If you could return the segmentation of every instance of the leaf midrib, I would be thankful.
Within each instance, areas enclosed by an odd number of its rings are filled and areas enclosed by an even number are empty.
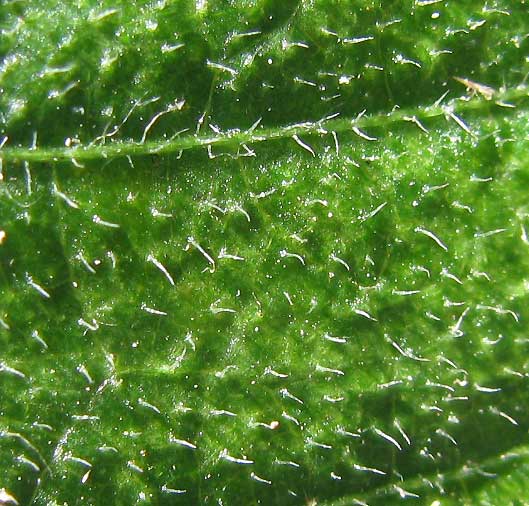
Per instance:
[[[166,140],[157,139],[141,143],[133,140],[117,141],[107,144],[93,142],[87,145],[78,145],[74,147],[49,147],[31,148],[6,146],[0,150],[0,159],[6,162],[61,162],[70,161],[75,164],[96,160],[107,160],[130,156],[143,156],[153,154],[163,155],[204,148],[209,150],[215,147],[238,148],[254,144],[302,136],[315,136],[333,132],[338,133],[349,132],[353,129],[388,127],[398,122],[419,122],[423,120],[445,118],[450,121],[459,120],[455,113],[473,112],[483,114],[490,110],[491,106],[512,108],[516,107],[515,102],[529,96],[529,86],[520,86],[503,90],[497,94],[494,101],[488,101],[482,98],[465,96],[455,98],[444,104],[439,100],[432,105],[407,109],[396,109],[390,112],[371,115],[360,114],[355,118],[343,118],[332,116],[313,122],[309,121],[283,126],[258,129],[236,130],[221,132],[215,135],[187,135]],[[7,136],[3,141],[5,145],[8,141]],[[106,140],[103,135],[97,139]],[[217,156],[210,153],[211,158]],[[367,140],[360,135],[360,139]]]

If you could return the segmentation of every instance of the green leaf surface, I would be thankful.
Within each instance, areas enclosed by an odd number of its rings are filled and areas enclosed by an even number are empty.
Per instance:
[[[351,505],[520,505],[529,503],[528,321],[529,315],[529,86],[529,18],[527,1],[277,1],[273,0],[112,2],[5,1],[0,7],[0,176],[0,505],[210,504]]]

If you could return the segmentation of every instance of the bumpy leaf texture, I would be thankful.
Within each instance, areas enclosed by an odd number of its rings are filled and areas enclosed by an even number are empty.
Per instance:
[[[529,251],[528,4],[524,1],[383,0],[82,1],[5,1],[0,8],[0,125],[1,129],[0,234],[0,505],[202,504],[520,505],[529,501],[528,386]]]

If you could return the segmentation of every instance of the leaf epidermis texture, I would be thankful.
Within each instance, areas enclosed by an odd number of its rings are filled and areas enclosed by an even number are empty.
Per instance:
[[[527,25],[524,2],[504,4],[429,2],[384,5],[376,2],[264,2],[238,4],[171,2],[103,6],[81,1],[80,6],[9,3],[3,15],[2,69],[1,298],[0,504],[159,504],[401,504],[522,504],[527,495],[528,446],[526,329],[528,289],[527,130]],[[456,75],[492,87],[494,96],[466,95]]]

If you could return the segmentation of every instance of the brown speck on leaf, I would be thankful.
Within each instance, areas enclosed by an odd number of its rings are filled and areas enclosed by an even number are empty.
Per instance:
[[[473,94],[479,93],[484,98],[487,100],[491,100],[496,92],[496,90],[486,85],[478,83],[474,81],[464,78],[453,76],[454,80],[466,86],[467,90]]]

